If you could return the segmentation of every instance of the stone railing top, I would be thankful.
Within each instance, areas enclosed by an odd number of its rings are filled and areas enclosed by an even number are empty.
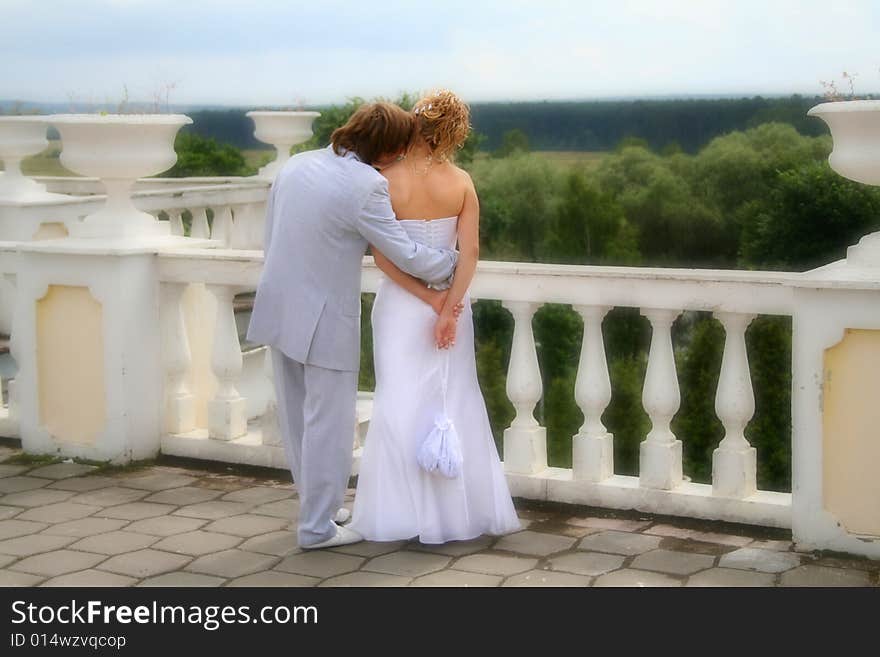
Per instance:
[[[138,179],[135,187],[152,186],[182,186],[205,185],[232,184],[241,183],[264,184],[266,180],[257,176],[193,176],[180,178],[168,177],[151,177]],[[101,184],[99,178],[72,175],[66,176],[52,176],[43,175],[39,176],[31,176],[32,179],[50,186],[57,185],[78,184],[84,188],[90,185],[97,187]]]
[[[779,272],[562,265],[484,261],[479,264],[471,290],[472,298],[548,303],[740,312],[791,315],[792,308],[791,295],[792,283],[802,274]],[[160,279],[167,282],[199,282],[256,288],[262,266],[264,252],[224,249],[165,249],[160,252]],[[375,292],[381,274],[371,257],[364,257],[364,292]]]
[[[481,261],[471,288],[472,298],[580,305],[616,306],[789,315],[793,311],[792,291],[796,288],[880,289],[878,277],[870,271],[855,272],[841,261],[803,273],[792,272],[593,266]],[[213,248],[217,242],[179,238],[177,240],[129,245],[129,252],[154,253],[159,257],[159,278],[164,282],[198,282],[256,289],[265,256],[262,250]],[[0,242],[1,272],[14,272],[15,254],[29,251],[102,255],[121,252],[116,241],[78,240],[57,239],[32,243]],[[372,258],[365,256],[363,292],[375,292],[382,275]]]
[[[55,255],[94,256],[114,256],[160,254],[166,250],[192,249],[207,250],[223,245],[218,240],[191,238],[173,235],[143,236],[137,240],[116,237],[104,238],[99,237],[89,238],[63,238],[27,241],[0,241],[0,273],[15,273],[18,268],[18,255],[31,253]]]
[[[481,261],[479,268],[500,273],[587,278],[644,279],[657,279],[681,281],[722,282],[735,282],[778,285],[786,282],[800,274],[790,272],[747,270],[731,270],[626,266],[577,265],[497,261]]]
[[[792,282],[791,286],[800,288],[831,289],[866,290],[880,290],[880,268],[874,267],[868,267],[860,268],[849,265],[846,260],[840,260],[798,275]]]
[[[226,205],[238,203],[251,203],[265,200],[270,184],[262,179],[239,179],[232,183],[221,183],[210,185],[199,184],[189,179],[181,179],[181,185],[176,187],[167,186],[156,189],[136,189],[131,195],[134,202],[142,210],[157,210],[205,205]],[[0,199],[0,207],[39,212],[43,209],[56,209],[70,208],[80,212],[88,212],[92,207],[102,205],[107,197],[104,193],[78,196],[61,196],[30,202],[22,202]]]
[[[168,248],[160,251],[159,279],[164,282],[190,283],[195,282],[256,288],[262,268],[264,255],[262,250],[195,248],[180,249]]]

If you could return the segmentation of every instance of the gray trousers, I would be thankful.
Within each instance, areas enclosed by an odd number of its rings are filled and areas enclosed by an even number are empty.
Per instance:
[[[301,363],[290,358],[275,348],[271,349],[280,430],[289,465],[300,499],[300,507],[297,537],[301,547],[319,543],[335,535],[336,527],[332,519],[343,503],[352,464],[358,374],[350,371],[332,370]]]

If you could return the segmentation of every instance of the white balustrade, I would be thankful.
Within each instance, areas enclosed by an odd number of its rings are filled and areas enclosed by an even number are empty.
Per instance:
[[[714,495],[745,499],[756,492],[757,458],[756,450],[750,445],[744,435],[744,429],[755,412],[755,402],[751,381],[745,338],[746,330],[755,315],[721,312],[714,315],[723,324],[726,333],[722,364],[715,402],[716,412],[725,429],[725,436],[713,454],[712,480]]]
[[[791,495],[766,491],[724,496],[711,485],[688,482],[681,471],[681,444],[668,427],[680,403],[672,348],[671,325],[681,310],[706,310],[746,317],[759,313],[790,315],[792,274],[607,267],[579,267],[518,263],[482,262],[470,290],[474,299],[499,299],[513,316],[514,327],[506,391],[517,415],[504,433],[504,466],[513,494],[523,497],[769,525],[780,527],[790,526]],[[235,291],[256,289],[262,265],[261,253],[234,249],[167,249],[160,255],[160,280],[167,282],[202,282],[219,296],[211,364],[220,388],[211,401],[214,414],[207,428],[200,428],[189,437],[169,436],[164,444],[171,453],[255,464],[284,464],[275,403],[271,401],[252,431],[246,433],[241,409],[237,429],[230,430],[232,408],[244,409],[237,382],[242,360],[233,326],[232,299]],[[611,386],[602,337],[603,317],[613,306],[640,307],[653,326],[652,343],[642,400],[653,427],[641,449],[641,468],[638,476],[614,475],[613,438],[601,419],[610,402]],[[548,467],[546,431],[533,415],[543,391],[531,320],[543,303],[569,304],[584,318],[584,334],[574,398],[584,413],[584,424],[573,438],[572,468]],[[366,258],[362,291],[375,293],[380,277],[370,258]],[[736,436],[734,423],[748,421],[744,411],[720,411],[730,436]],[[728,357],[724,372],[735,372],[737,358]],[[239,436],[226,441],[206,440],[208,436]],[[718,448],[743,447],[733,438]],[[271,381],[271,362],[264,361],[265,375]],[[718,398],[732,399],[721,384]]]
[[[675,365],[671,334],[671,327],[675,319],[680,313],[676,310],[649,309],[641,312],[651,321],[652,335],[642,398],[644,408],[649,416],[652,427],[645,440],[640,444],[640,484],[645,487],[667,490],[673,489],[682,483],[682,442],[677,440],[670,427],[671,420],[680,407],[680,396]]]
[[[168,433],[185,433],[195,429],[195,400],[186,383],[186,377],[191,361],[191,357],[181,301],[187,287],[186,283],[164,283],[161,289],[163,295],[162,304],[162,345],[166,377],[165,426]]]
[[[211,437],[222,440],[231,440],[247,433],[247,416],[246,401],[239,393],[235,385],[242,372],[242,354],[234,314],[233,302],[234,296],[239,291],[235,286],[223,285],[207,285],[208,289],[217,299],[217,308],[211,360],[212,370],[218,382],[218,387],[215,397],[208,402],[208,429]]]
[[[134,191],[131,200],[137,209],[155,216],[164,211],[169,217],[168,230],[173,235],[180,236],[184,235],[182,219],[182,212],[210,208],[216,211],[226,208],[253,204],[259,206],[264,203],[268,188],[267,182],[255,179],[237,184],[195,185],[184,179],[179,180],[180,187],[160,186]],[[83,218],[99,211],[105,205],[106,195],[65,196],[53,194],[46,200],[18,204],[0,203],[0,240],[17,241],[29,241],[40,235],[41,228],[45,223],[62,224],[69,234],[75,233]],[[208,237],[209,232],[204,224],[196,227],[196,236]],[[260,248],[262,242],[258,242],[247,248]],[[241,240],[242,244],[249,243],[248,238]],[[249,234],[246,226],[241,225],[245,232]]]
[[[579,306],[574,307],[584,320],[584,332],[578,370],[575,385],[575,400],[583,413],[585,420],[578,433],[573,438],[572,470],[574,479],[600,482],[613,475],[613,438],[601,421],[601,417],[610,402],[612,393],[602,334],[602,320],[610,309],[606,306]]]
[[[506,471],[531,475],[547,468],[546,430],[540,426],[532,413],[542,394],[542,383],[531,322],[539,304],[516,301],[506,301],[503,305],[513,316],[515,324],[506,387],[507,395],[515,409],[516,415],[510,426],[504,433],[504,462]]]
[[[214,177],[195,176],[169,178],[157,177],[141,178],[136,181],[133,188],[136,195],[146,192],[172,193],[197,188],[207,191],[212,189],[219,190],[245,186],[267,186],[266,182],[251,178],[231,177]],[[34,180],[43,185],[51,192],[68,195],[77,196],[102,195],[104,191],[102,184],[99,179],[91,177],[71,176],[33,176]]]

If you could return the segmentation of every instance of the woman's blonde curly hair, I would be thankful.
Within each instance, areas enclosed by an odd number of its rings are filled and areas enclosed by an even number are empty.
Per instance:
[[[469,106],[449,90],[441,89],[430,92],[415,103],[412,111],[416,118],[416,133],[420,135],[432,150],[432,155],[440,161],[453,159],[454,153],[463,146],[469,134],[471,127],[469,123]]]

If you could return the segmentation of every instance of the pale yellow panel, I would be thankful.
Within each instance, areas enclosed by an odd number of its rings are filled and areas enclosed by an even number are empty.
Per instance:
[[[823,416],[824,498],[825,508],[836,516],[850,533],[880,537],[880,477],[877,473],[880,466],[880,367],[880,331],[847,329],[843,340],[825,352],[824,367]]]
[[[91,296],[87,287],[52,285],[45,296],[37,302],[36,313],[37,345],[37,364],[39,395],[39,416],[41,425],[59,441],[80,444],[94,444],[105,424],[106,412],[106,399],[104,375],[104,345],[101,304]]]
[[[217,380],[212,371],[211,358],[216,310],[216,300],[203,284],[196,283],[189,286],[184,293],[182,301],[191,356],[191,364],[187,373],[187,385],[195,398],[196,426],[205,428],[208,424],[207,402],[215,396],[218,387]]]
[[[68,237],[68,231],[63,222],[46,222],[40,224],[37,230],[32,237],[33,241],[41,240],[63,238]]]

